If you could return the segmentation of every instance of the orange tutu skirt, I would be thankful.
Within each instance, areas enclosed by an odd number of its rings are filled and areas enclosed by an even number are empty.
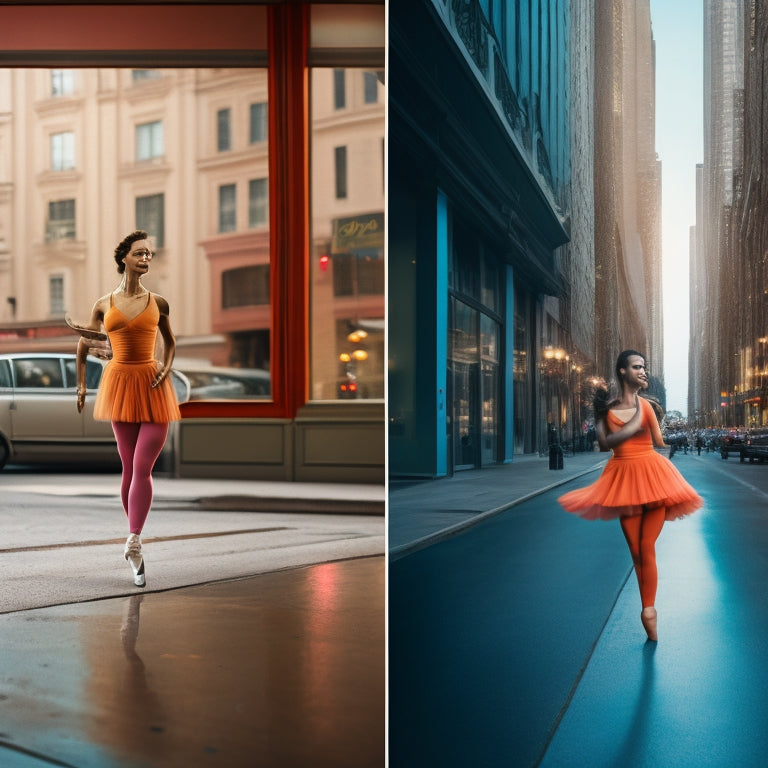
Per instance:
[[[152,422],[167,423],[181,418],[177,400],[170,379],[166,378],[155,390],[151,386],[158,369],[156,363],[122,363],[112,360],[106,365],[100,382],[94,407],[94,418],[98,420],[126,422]]]
[[[558,500],[565,510],[589,520],[608,520],[642,513],[644,505],[666,506],[665,520],[672,520],[687,516],[702,507],[703,501],[668,458],[656,452],[653,445],[650,431],[647,427],[617,447],[605,467],[599,479],[591,485],[564,494]],[[624,425],[610,411],[607,418],[609,430],[615,431]],[[648,419],[655,419],[651,406],[641,398],[640,402],[644,412],[643,417],[645,426]]]
[[[669,459],[651,450],[644,458],[610,458],[600,478],[593,484],[564,494],[558,500],[565,510],[589,520],[607,520],[630,515],[641,514],[645,504],[663,504],[666,508],[665,520],[672,520],[687,516],[702,507],[704,501],[687,482]]]

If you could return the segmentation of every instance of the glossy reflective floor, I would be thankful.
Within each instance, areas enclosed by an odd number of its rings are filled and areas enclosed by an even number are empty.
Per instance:
[[[384,558],[374,557],[288,570],[230,582],[0,615],[0,766],[60,765],[84,768],[244,766],[379,766],[384,765]]]

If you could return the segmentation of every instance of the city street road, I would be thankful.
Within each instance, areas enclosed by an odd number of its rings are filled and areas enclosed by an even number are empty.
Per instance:
[[[705,507],[689,519],[667,523],[658,542],[659,644],[647,643],[639,618],[640,604],[636,580],[618,522],[587,522],[563,512],[556,497],[595,478],[583,477],[482,522],[460,534],[389,564],[390,757],[392,766],[537,766],[549,768],[673,765],[677,768],[763,766],[768,745],[768,700],[765,696],[768,667],[765,646],[768,624],[768,465],[745,464],[711,455],[675,455],[674,463],[705,500]]]
[[[384,517],[363,515],[206,510],[183,500],[167,500],[154,503],[142,535],[147,576],[147,592],[250,576],[304,565],[383,554],[385,549]],[[45,476],[4,471],[0,473],[0,595],[0,613],[136,593],[131,572],[122,554],[128,526],[118,497],[120,476],[115,474],[114,493],[101,497],[32,492],[29,487],[45,488]],[[71,479],[72,484],[87,484],[87,476],[74,474]]]

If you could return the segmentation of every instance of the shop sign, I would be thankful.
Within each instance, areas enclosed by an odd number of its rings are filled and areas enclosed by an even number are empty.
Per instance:
[[[332,253],[347,253],[354,250],[366,248],[384,248],[384,212],[379,212],[351,217],[333,219]]]

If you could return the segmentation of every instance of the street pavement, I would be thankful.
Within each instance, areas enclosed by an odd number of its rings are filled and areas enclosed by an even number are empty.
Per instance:
[[[706,505],[691,518],[666,524],[658,543],[659,580],[659,643],[648,643],[640,622],[640,596],[620,526],[615,522],[587,522],[564,512],[555,501],[562,492],[595,481],[606,455],[566,457],[564,470],[549,470],[547,460],[528,456],[505,467],[420,483],[390,484],[389,647],[389,751],[391,768],[431,765],[488,767],[597,768],[669,766],[675,768],[764,766],[768,747],[765,638],[768,631],[768,467],[703,455],[676,455],[673,461],[703,497]]]
[[[49,475],[10,466],[0,473],[0,643],[0,767],[23,768],[55,765],[82,768],[149,768],[212,766],[382,766],[385,752],[385,528],[383,487],[156,478],[153,507],[142,535],[147,572],[147,588],[137,589],[121,552],[127,531],[119,496],[119,473]]]

